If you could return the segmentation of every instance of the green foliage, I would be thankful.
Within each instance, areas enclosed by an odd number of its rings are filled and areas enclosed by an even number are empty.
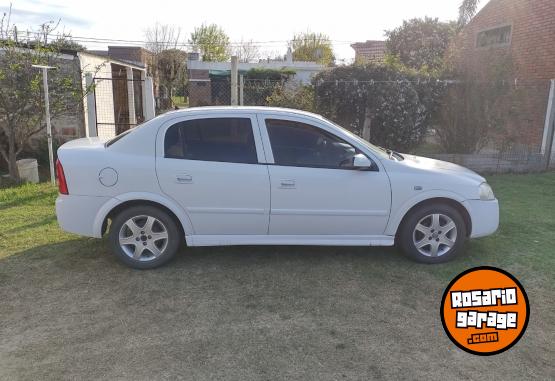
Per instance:
[[[296,34],[290,42],[290,46],[292,50],[293,58],[296,61],[304,61],[317,62],[324,65],[330,66],[334,64],[335,59],[330,39],[327,35],[319,33],[307,32],[304,33]]]
[[[230,57],[230,39],[222,28],[215,24],[207,25],[203,24],[199,27],[196,27],[190,36],[189,43],[192,44],[194,49],[198,49],[202,56],[202,61],[227,61]]]
[[[287,80],[291,77],[295,75],[296,72],[294,70],[285,68],[281,69],[255,68],[251,68],[245,75],[245,79],[258,79],[256,80],[264,79],[277,81],[278,80]]]
[[[512,69],[512,60],[510,55],[499,55],[491,58],[489,66],[484,68],[481,74],[460,72],[451,74],[458,80],[450,85],[443,98],[436,131],[445,152],[452,153],[473,153],[479,151],[494,137],[507,144],[514,140],[524,141],[516,136],[523,130],[517,127],[513,130],[508,128],[509,121],[515,123],[519,120],[518,115],[513,106],[526,103],[521,90],[510,81]]]
[[[297,88],[286,86],[280,86],[274,89],[273,93],[267,98],[267,104],[268,106],[298,109],[311,112],[315,112],[315,103],[314,90],[313,86],[304,86],[302,85]]]
[[[45,129],[42,70],[33,67],[32,65],[50,65],[58,69],[48,71],[48,84],[50,99],[50,112],[52,119],[75,113],[79,109],[83,95],[82,84],[78,69],[70,62],[60,58],[60,47],[66,45],[59,39],[54,43],[46,43],[41,39],[46,32],[50,30],[48,25],[42,25],[43,32],[25,41],[14,41],[15,29],[8,24],[5,16],[0,22],[0,48],[2,52],[0,56],[0,157],[8,163],[10,177],[18,178],[16,162],[17,158],[32,137]]]
[[[472,18],[475,14],[480,0],[462,0],[459,10],[458,27],[461,28],[465,26]]]
[[[365,122],[370,130],[370,141],[380,145],[405,152],[421,142],[429,125],[433,122],[445,85],[432,77],[397,70],[386,65],[378,66],[370,64],[365,66],[358,65],[338,67],[318,74],[313,80],[315,91],[315,106],[317,111],[346,128],[361,136]]]
[[[444,57],[451,40],[456,32],[456,24],[452,22],[447,23],[441,22],[436,18],[425,17],[424,19],[417,18],[402,22],[403,25],[392,30],[386,31],[388,53],[397,59],[402,64],[410,68],[422,71],[432,71],[441,69],[444,65]]]
[[[186,69],[186,54],[184,51],[177,49],[167,49],[159,52],[155,55],[154,59],[156,66],[156,70],[160,85],[164,90],[164,94],[167,98],[171,98],[177,88],[183,89],[186,85],[187,80]]]

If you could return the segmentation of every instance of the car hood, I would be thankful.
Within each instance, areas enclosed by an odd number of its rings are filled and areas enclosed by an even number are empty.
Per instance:
[[[427,171],[448,174],[452,174],[466,177],[481,183],[486,181],[482,176],[471,170],[462,166],[453,163],[429,158],[406,154],[403,154],[404,160],[400,162],[405,165],[411,167]]]

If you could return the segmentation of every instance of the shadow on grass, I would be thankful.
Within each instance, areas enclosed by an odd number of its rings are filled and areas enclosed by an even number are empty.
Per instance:
[[[51,215],[39,221],[24,225],[14,228],[6,230],[4,234],[9,234],[18,233],[22,231],[24,231],[28,229],[32,229],[38,227],[42,227],[54,221],[56,221],[56,217],[55,215]]]
[[[17,197],[12,200],[5,202],[0,202],[0,210],[3,210],[11,208],[28,204],[32,202],[37,201],[43,199],[52,197],[52,195],[48,193],[34,193],[28,196],[22,197]]]
[[[153,280],[158,278],[162,281],[167,275],[179,277],[181,273],[184,278],[191,275],[219,273],[220,277],[228,275],[236,277],[244,276],[250,279],[261,273],[279,280],[291,277],[305,277],[315,274],[318,278],[351,277],[367,277],[373,280],[391,278],[400,279],[404,276],[413,277],[417,274],[427,277],[432,276],[448,279],[465,269],[467,260],[459,259],[446,264],[434,265],[419,264],[408,259],[393,247],[274,246],[185,247],[182,248],[171,262],[162,267],[151,270],[137,270],[129,268],[118,261],[111,252],[106,239],[78,238],[68,241],[35,247],[0,259],[0,286],[6,279],[20,276],[24,272],[27,280],[40,279],[50,276],[61,276],[69,278],[87,273],[94,273],[99,279],[115,277],[123,282],[128,278],[146,276]],[[114,279],[109,279],[109,283],[115,283]]]

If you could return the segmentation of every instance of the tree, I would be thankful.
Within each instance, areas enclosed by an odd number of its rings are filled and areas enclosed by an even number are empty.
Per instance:
[[[199,27],[196,27],[191,34],[189,41],[193,48],[199,51],[201,54],[203,61],[217,61],[215,62],[227,61],[230,57],[230,43],[229,38],[223,29],[215,24],[207,25],[203,24]]]
[[[392,30],[386,31],[387,41],[386,41],[388,53],[394,56],[405,66],[418,70],[436,70],[442,68],[444,63],[444,56],[452,38],[456,32],[456,26],[454,22],[445,23],[433,18],[426,17],[423,19],[417,18],[406,21],[399,27]]]
[[[180,41],[181,29],[170,25],[165,24],[155,23],[153,26],[145,30],[146,45],[145,47],[153,53],[156,54],[166,50],[177,49],[181,43]]]
[[[152,52],[151,62],[148,66],[149,73],[155,80],[156,85],[162,90],[159,92],[166,101],[162,101],[163,108],[169,108],[171,105],[171,99],[177,87],[184,87],[187,81],[186,68],[186,53],[178,48],[182,45],[181,38],[181,29],[170,25],[156,23],[153,27],[146,29],[145,33],[146,43],[146,48]]]
[[[37,64],[59,66],[58,70],[49,71],[48,83],[50,96],[50,112],[53,119],[73,113],[75,109],[79,109],[84,93],[82,87],[82,78],[70,67],[60,65],[64,62],[59,58],[60,52],[59,47],[65,44],[58,39],[50,44],[44,36],[48,36],[52,30],[48,24],[43,24],[38,32],[31,34],[31,38],[24,41],[16,40],[17,32],[9,22],[9,13],[4,15],[0,21],[0,156],[7,162],[10,176],[14,179],[19,179],[16,161],[18,156],[32,137],[43,131],[46,127],[44,117],[44,106],[41,71],[31,66]]]
[[[157,68],[160,84],[165,90],[170,99],[174,96],[174,90],[178,87],[184,87],[187,81],[186,70],[186,54],[184,51],[177,49],[169,49],[162,51],[156,55]]]
[[[252,40],[246,41],[242,40],[239,44],[234,50],[234,54],[238,57],[239,62],[249,62],[256,59],[260,58],[260,51],[258,47]]]
[[[296,34],[290,42],[289,44],[292,50],[293,58],[296,61],[304,61],[317,62],[329,66],[333,65],[335,59],[331,42],[328,36],[321,33],[306,32],[304,33]]]
[[[472,18],[475,14],[480,0],[463,0],[459,8],[459,13],[458,24],[459,28],[464,27]]]

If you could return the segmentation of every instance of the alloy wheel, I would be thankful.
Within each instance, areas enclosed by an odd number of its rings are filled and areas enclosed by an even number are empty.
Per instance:
[[[121,227],[119,233],[119,244],[124,253],[129,257],[137,261],[151,261],[161,256],[167,248],[169,235],[166,226],[158,219],[154,217],[145,215],[140,215],[128,219]]]
[[[429,257],[436,257],[444,255],[448,252],[455,246],[457,238],[457,228],[455,222],[447,215],[439,213],[435,213],[426,216],[419,221],[416,225],[413,232],[413,241],[414,245],[420,254]]]

